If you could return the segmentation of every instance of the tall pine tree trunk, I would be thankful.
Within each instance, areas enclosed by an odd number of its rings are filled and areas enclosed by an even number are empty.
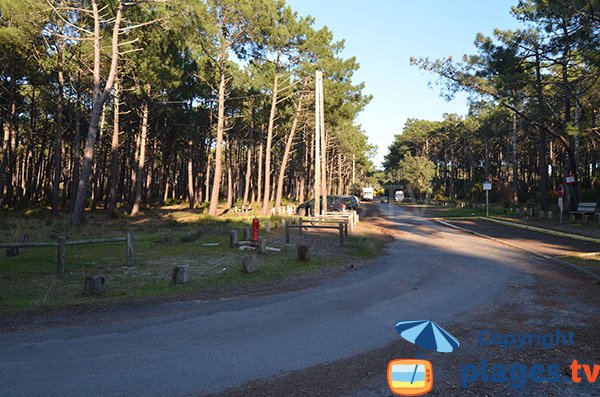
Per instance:
[[[117,197],[117,187],[119,167],[119,144],[120,122],[120,86],[118,80],[116,80],[114,88],[113,105],[113,131],[111,143],[111,170],[108,202],[106,208],[106,216],[109,218],[113,216],[116,205]]]
[[[262,169],[263,159],[263,145],[261,141],[259,149],[258,164],[258,169],[257,192],[257,201],[260,205],[262,198],[262,173],[263,167]]]
[[[223,39],[221,47],[219,70],[220,79],[219,83],[218,100],[217,134],[215,152],[215,161],[214,172],[211,195],[209,210],[209,215],[214,216],[218,216],[218,209],[220,188],[222,173],[222,150],[224,130],[225,114],[226,77],[226,67],[227,47],[225,42]]]
[[[248,145],[247,152],[247,156],[246,169],[245,178],[244,189],[243,204],[245,207],[248,203],[249,193],[250,192],[251,170],[252,166],[251,168],[252,151],[250,145]]]
[[[343,194],[343,185],[342,166],[342,155],[339,151],[337,155],[338,159],[338,181],[337,192],[338,196]]]
[[[147,134],[149,106],[151,87],[149,83],[146,84],[146,93],[147,97],[143,105],[142,112],[142,122],[140,134],[140,146],[136,174],[135,197],[131,213],[131,217],[137,215],[139,212],[142,196],[142,184],[144,180],[144,175],[145,155]]]
[[[297,106],[295,114],[289,134],[286,143],[278,178],[276,198],[275,199],[275,208],[279,207],[282,201],[283,185],[287,164],[296,130],[302,107],[303,96],[299,97]]]
[[[539,166],[541,198],[541,210],[548,210],[549,206],[548,191],[549,187],[548,174],[547,151],[547,138],[545,128],[539,128]],[[541,57],[539,51],[536,45],[535,62],[536,83],[538,114],[538,120],[542,125],[545,121],[545,108],[543,94],[542,90],[543,86],[541,71]]]
[[[64,90],[63,54],[63,45],[62,38],[57,38],[57,71],[58,93],[57,103],[56,126],[54,145],[54,168],[51,205],[53,214],[57,214],[59,209],[59,188],[61,180],[62,163],[61,158],[62,152],[63,116]],[[62,22],[59,22],[58,29],[62,32]]]
[[[513,111],[512,118],[512,174],[512,178],[513,192],[512,199],[513,205],[517,206],[519,201],[518,198],[518,173],[517,150],[517,114]]]
[[[271,152],[272,140],[274,125],[278,92],[278,83],[279,75],[276,66],[273,84],[273,88],[271,105],[268,125],[266,146],[265,155],[265,172],[264,191],[263,198],[264,198],[262,210],[263,215],[267,215],[269,212],[270,197],[271,177]],[[277,60],[279,60],[279,56]]]
[[[82,168],[74,207],[71,219],[72,225],[81,225],[84,220],[84,210],[88,194],[90,178],[93,161],[93,154],[100,117],[105,103],[111,91],[115,79],[118,56],[118,48],[119,34],[123,5],[119,0],[116,16],[114,22],[112,36],[112,42],[111,65],[106,83],[103,90],[101,89],[100,76],[101,57],[100,50],[100,14],[96,0],[91,0],[93,9],[94,29],[93,45],[94,49],[93,86],[93,94],[92,109],[84,153]]]
[[[17,88],[15,75],[13,71],[9,91],[10,102],[9,100],[10,112],[8,117],[8,121],[3,124],[4,134],[2,156],[2,160],[0,163],[0,194],[3,197],[2,202],[5,204],[10,204],[12,200],[12,194],[13,190],[12,185],[12,172],[13,174],[12,160],[16,146],[17,113],[16,96]]]
[[[77,194],[77,190],[80,173],[81,164],[81,106],[80,83],[80,76],[78,73],[77,87],[75,117],[75,126],[73,146],[72,150],[73,154],[73,171],[71,181],[69,204],[69,212],[72,214]]]
[[[227,167],[227,209],[231,208],[233,204],[234,189],[233,176],[232,151],[230,139],[231,138],[227,137],[226,149],[226,153],[227,159],[226,157]]]

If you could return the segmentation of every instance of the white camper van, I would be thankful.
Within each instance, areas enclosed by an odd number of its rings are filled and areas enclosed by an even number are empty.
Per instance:
[[[362,199],[366,201],[372,201],[374,197],[374,189],[371,187],[366,187],[362,189]]]

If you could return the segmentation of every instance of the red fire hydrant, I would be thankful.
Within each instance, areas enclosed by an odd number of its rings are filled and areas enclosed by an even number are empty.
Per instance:
[[[260,224],[259,219],[255,217],[252,222],[252,241],[258,241],[259,234],[259,230]]]

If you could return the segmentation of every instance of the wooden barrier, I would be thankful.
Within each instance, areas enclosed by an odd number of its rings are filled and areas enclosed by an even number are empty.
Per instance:
[[[74,240],[70,241],[64,236],[60,236],[57,238],[57,242],[34,242],[12,243],[0,243],[0,248],[34,248],[45,247],[56,248],[58,249],[57,262],[57,273],[61,274],[65,272],[66,266],[66,246],[72,246],[94,244],[98,244],[122,242],[126,242],[126,249],[127,265],[132,268],[133,264],[133,244],[134,238],[131,233],[126,233],[125,237],[108,238],[84,240]]]
[[[313,228],[318,229],[334,229],[339,230],[339,236],[340,246],[343,246],[345,238],[343,237],[346,236],[347,238],[347,223],[339,222],[337,226],[331,225],[320,225],[307,224],[300,218],[300,224],[287,224],[285,236],[286,236],[286,243],[289,244],[290,233],[289,229],[293,228],[297,228],[299,231],[299,235],[302,235],[302,229],[309,229]]]
[[[235,213],[240,213],[244,214],[249,213],[253,211],[253,208],[250,206],[244,206],[240,207],[234,206],[232,210]]]
[[[295,210],[296,210],[295,206],[289,205],[285,206],[283,206],[275,207],[271,208],[271,211],[270,211],[272,215],[284,215],[291,216],[295,214]]]

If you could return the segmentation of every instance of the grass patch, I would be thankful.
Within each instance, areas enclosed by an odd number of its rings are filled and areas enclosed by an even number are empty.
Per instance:
[[[88,222],[83,228],[71,228],[66,218],[55,218],[50,215],[3,214],[0,230],[0,241],[14,241],[20,233],[28,233],[31,241],[55,241],[57,236],[66,235],[69,240],[121,236],[128,230],[135,235],[134,252],[135,266],[127,267],[125,243],[67,246],[66,274],[56,274],[57,248],[22,248],[19,256],[7,257],[1,251],[0,260],[0,315],[10,315],[76,307],[82,308],[117,305],[153,299],[179,299],[210,294],[228,294],[244,288],[261,288],[287,278],[300,276],[324,268],[343,266],[353,261],[373,258],[380,254],[385,239],[375,234],[351,235],[345,247],[337,247],[339,237],[334,233],[325,233],[314,240],[328,249],[315,249],[308,264],[296,260],[295,245],[284,251],[259,256],[259,273],[243,274],[241,265],[243,256],[253,254],[229,248],[229,230],[239,229],[241,238],[243,228],[251,223],[253,216],[230,216],[212,218],[192,210],[171,210],[159,209],[145,212],[143,217],[106,219],[100,214],[88,214]],[[83,283],[86,275],[102,274],[106,279],[105,294],[99,297],[82,297]],[[280,217],[260,217],[262,226],[267,219],[271,222],[272,233],[266,237],[271,245],[283,248],[283,230]],[[174,286],[170,281],[172,265],[188,264],[191,269],[191,282],[183,286]],[[218,243],[218,246],[205,246],[206,243]]]

